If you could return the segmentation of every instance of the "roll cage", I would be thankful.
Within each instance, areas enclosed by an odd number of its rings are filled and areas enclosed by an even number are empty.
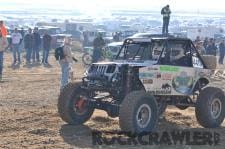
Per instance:
[[[150,46],[149,52],[151,53],[148,60],[151,60],[156,56],[157,63],[155,64],[168,65],[180,65],[175,63],[173,64],[169,63],[169,60],[165,61],[162,59],[165,59],[164,54],[167,54],[168,57],[168,53],[172,54],[176,54],[176,52],[183,52],[184,56],[180,59],[181,62],[183,57],[183,61],[190,61],[189,67],[192,66],[193,66],[193,62],[192,58],[194,57],[199,59],[200,62],[203,66],[203,68],[207,68],[205,64],[195,46],[191,40],[186,38],[165,37],[160,37],[162,38],[127,38],[124,42],[119,51],[116,57],[116,59],[119,59],[122,51],[123,53],[123,60],[126,60],[127,56],[127,52],[125,47],[126,47],[130,44],[141,44],[139,45],[149,44]],[[175,53],[171,53],[170,49],[172,44],[183,45],[179,47],[178,46]],[[158,54],[154,55],[155,50],[154,52],[155,45],[156,43],[160,43],[162,49],[158,51],[157,50]],[[138,49],[139,50],[134,51],[134,57],[132,57],[132,60],[135,60],[135,56],[137,56],[141,49],[141,45]],[[179,51],[182,50],[184,51]]]

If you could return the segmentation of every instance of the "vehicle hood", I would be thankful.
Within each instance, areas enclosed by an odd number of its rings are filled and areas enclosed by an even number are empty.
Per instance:
[[[102,61],[104,62],[92,63],[95,65],[113,65],[113,64],[121,66],[122,65],[137,66],[148,66],[153,65],[157,63],[157,61],[153,61],[147,60],[149,61],[143,60],[117,60],[115,61],[108,62]]]

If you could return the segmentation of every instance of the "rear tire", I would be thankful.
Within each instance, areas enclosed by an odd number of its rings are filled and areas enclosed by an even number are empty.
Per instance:
[[[197,120],[201,126],[208,128],[212,128],[219,127],[223,121],[224,120],[225,112],[225,98],[224,93],[221,89],[213,87],[206,87],[201,91],[196,103],[196,107],[195,112]]]
[[[88,98],[88,96],[87,92],[83,89],[81,87],[81,82],[77,82],[73,83],[70,83],[64,87],[58,99],[58,112],[63,121],[64,121],[70,124],[77,125],[83,124],[85,122],[91,117],[94,111],[94,108],[88,105],[88,102],[84,99],[87,98]]]
[[[155,127],[157,123],[158,119],[158,105],[155,99],[152,95],[147,93],[144,91],[133,91],[126,96],[122,103],[119,113],[119,123],[122,130],[123,131],[133,134],[138,134],[146,132],[151,132]]]

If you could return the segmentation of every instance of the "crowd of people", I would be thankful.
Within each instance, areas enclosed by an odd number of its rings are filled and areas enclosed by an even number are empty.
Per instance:
[[[219,64],[223,64],[225,53],[225,39],[215,40],[217,39],[205,37],[205,39],[203,40],[201,40],[200,36],[197,36],[195,40],[194,39],[194,43],[196,47],[196,48],[200,54],[205,55],[210,55],[219,56],[219,60],[218,62]]]
[[[28,32],[23,35],[19,32],[17,28],[14,29],[13,33],[11,33],[11,45],[13,56],[13,65],[20,64],[21,64],[21,53],[24,48],[26,55],[26,64],[29,65],[29,64],[38,62],[38,63],[42,62],[44,65],[48,64],[48,59],[49,51],[51,48],[51,37],[46,31],[44,34],[42,40],[37,28],[36,26],[33,30],[30,28],[29,27]],[[40,61],[40,54],[39,56],[40,49],[43,49],[42,60],[43,61]]]
[[[3,66],[4,56],[4,52],[7,48],[11,49],[12,55],[12,65],[19,65],[22,63],[22,59],[21,54],[24,49],[25,51],[25,60],[27,65],[29,65],[32,63],[41,63],[45,65],[49,65],[48,59],[50,48],[51,50],[51,43],[52,37],[46,31],[44,34],[42,38],[37,27],[36,27],[32,30],[33,29],[29,28],[27,34],[22,28],[19,32],[18,28],[15,28],[11,34],[11,38],[7,39],[8,32],[3,22],[4,21],[0,21],[0,81],[2,78]],[[40,59],[40,49],[44,50],[43,51],[42,58],[42,62]]]

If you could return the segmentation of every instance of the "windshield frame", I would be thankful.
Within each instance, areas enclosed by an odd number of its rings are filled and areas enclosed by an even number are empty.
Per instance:
[[[146,44],[150,45],[149,46],[149,49],[152,50],[152,44],[151,39],[148,39],[148,41],[135,41],[132,39],[126,39],[123,44],[120,48],[118,54],[116,56],[115,60],[128,60],[127,57],[127,50],[128,50],[127,46],[133,44],[140,45],[138,48],[137,52],[136,50],[134,56],[129,59],[130,60],[134,60],[135,62],[135,58],[140,52],[140,51],[143,47],[141,45]],[[123,51],[123,57],[121,56],[122,57],[118,57],[120,56]],[[144,49],[141,55],[143,56],[144,51],[145,52]]]

